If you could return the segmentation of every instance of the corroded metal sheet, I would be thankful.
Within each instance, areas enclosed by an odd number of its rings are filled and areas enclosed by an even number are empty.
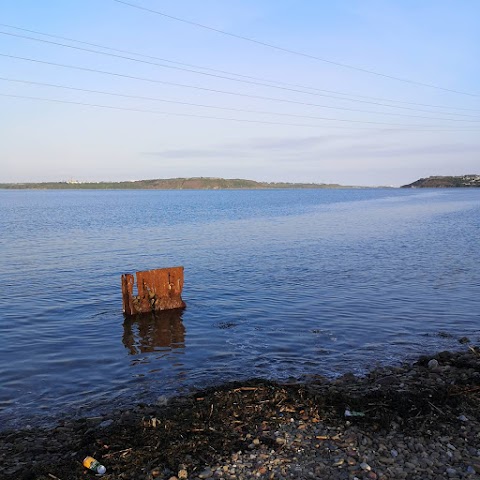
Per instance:
[[[134,291],[135,280],[133,274],[126,274],[122,275],[122,286],[123,310],[126,315],[134,315],[140,313],[144,313],[181,308],[186,306],[181,297],[184,282],[183,267],[173,267],[167,268],[136,272],[136,282],[138,294],[134,296],[133,289]]]

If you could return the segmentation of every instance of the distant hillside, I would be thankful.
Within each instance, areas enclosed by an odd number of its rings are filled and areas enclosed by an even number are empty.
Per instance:
[[[293,188],[297,189],[340,188],[357,188],[355,187],[348,187],[335,184],[293,183],[279,183],[257,182],[252,180],[238,179],[229,179],[206,177],[197,177],[195,178],[179,178],[116,182],[78,182],[74,181],[66,182],[20,183],[0,184],[0,188],[5,189],[140,189],[163,190],[195,190],[248,189],[284,189]]]
[[[422,178],[410,184],[402,186],[401,188],[448,188],[471,187],[480,187],[480,175],[473,175],[453,176],[433,176],[426,178]]]

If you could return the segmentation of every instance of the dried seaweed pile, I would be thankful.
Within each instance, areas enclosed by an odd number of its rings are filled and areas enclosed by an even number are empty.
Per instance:
[[[449,434],[458,427],[459,418],[465,417],[473,425],[479,423],[480,387],[480,352],[472,347],[467,351],[456,353],[443,352],[433,357],[421,358],[416,364],[376,369],[363,378],[347,375],[333,381],[320,378],[311,383],[282,385],[259,380],[209,389],[186,398],[179,398],[166,405],[140,405],[132,410],[111,412],[103,416],[67,422],[49,430],[41,429],[1,433],[0,441],[0,479],[58,479],[63,480],[94,477],[80,463],[85,455],[93,455],[108,467],[104,479],[168,479],[188,471],[188,478],[211,478],[201,473],[207,466],[224,462],[238,452],[244,452],[260,446],[262,455],[277,459],[288,450],[286,429],[295,427],[296,432],[311,432],[312,448],[319,448],[318,442],[335,436],[327,432],[341,431],[351,425],[373,436],[377,432],[412,432],[416,435]],[[257,476],[267,479],[272,471],[262,467]]]

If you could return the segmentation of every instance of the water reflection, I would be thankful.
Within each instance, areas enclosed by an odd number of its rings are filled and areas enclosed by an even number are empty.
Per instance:
[[[133,316],[134,317],[126,317],[123,325],[124,329],[122,340],[123,344],[128,350],[130,355],[134,355],[162,350],[181,349],[185,348],[185,328],[182,320],[183,310],[173,310]]]

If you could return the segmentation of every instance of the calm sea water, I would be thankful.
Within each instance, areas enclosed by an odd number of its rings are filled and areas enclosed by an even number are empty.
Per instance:
[[[265,191],[0,191],[0,342],[0,428],[47,423],[59,415],[75,416],[102,413],[116,405],[125,406],[144,401],[151,401],[227,381],[258,377],[281,380],[306,379],[315,374],[334,376],[349,371],[361,373],[378,364],[395,364],[438,349],[459,348],[458,337],[467,336],[478,343],[480,334],[480,190],[303,190]],[[168,313],[156,319],[125,320],[122,313],[120,279],[122,273],[178,265],[185,265],[184,299],[189,307],[182,313]]]

